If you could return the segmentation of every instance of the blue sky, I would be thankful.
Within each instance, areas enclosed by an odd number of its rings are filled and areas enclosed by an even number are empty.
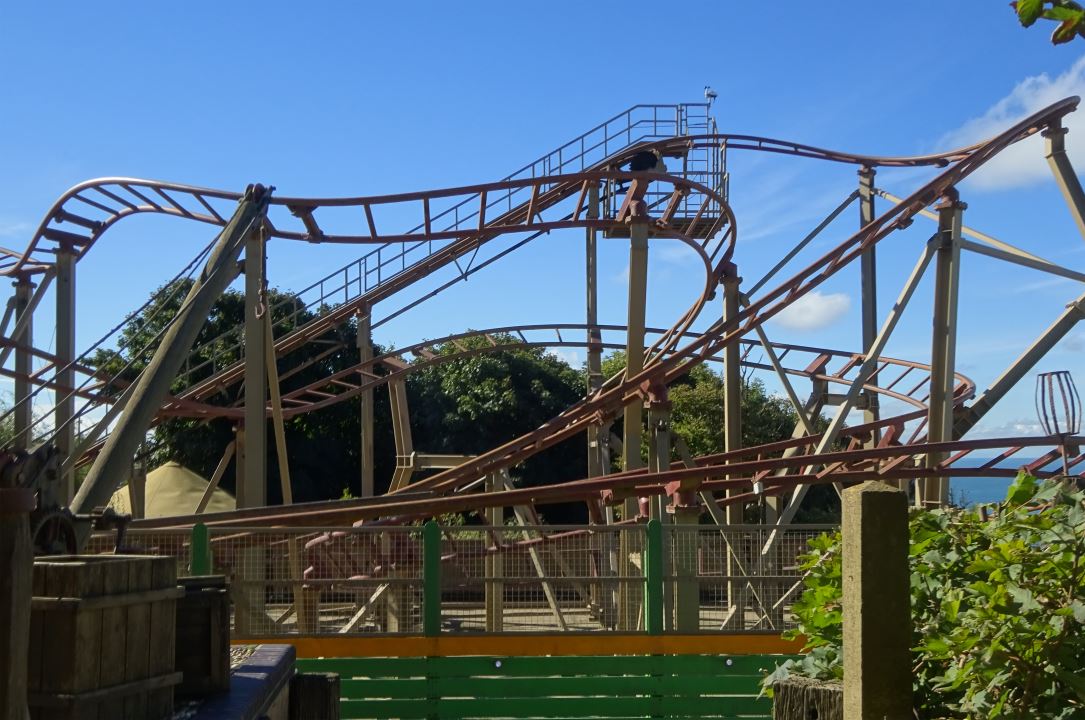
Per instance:
[[[0,13],[5,102],[0,116],[0,246],[20,247],[54,199],[76,182],[102,175],[131,175],[237,190],[254,181],[276,185],[280,194],[323,196],[392,193],[495,180],[633,104],[699,101],[705,83],[720,92],[715,114],[723,131],[765,135],[874,155],[924,153],[979,139],[1047,102],[1085,89],[1085,42],[1052,48],[1045,28],[1021,29],[1005,3],[949,3],[926,0],[896,4],[687,2],[670,11],[644,3],[260,3],[8,3]],[[377,341],[399,345],[460,330],[522,322],[577,322],[583,318],[582,234],[547,237],[380,330]],[[746,279],[755,279],[855,186],[854,170],[805,160],[734,154],[730,187],[741,230],[737,261]],[[1082,288],[970,256],[963,270],[959,366],[983,388]],[[80,344],[86,345],[180,268],[208,240],[207,229],[168,219],[138,218],[119,225],[79,266]],[[966,223],[1078,270],[1085,266],[1085,248],[1034,146],[990,169],[963,188]],[[772,339],[858,350],[857,271],[844,273],[822,288],[805,315],[770,323]],[[351,248],[280,244],[271,248],[271,283],[295,290],[361,253]],[[655,243],[652,258],[649,323],[667,327],[692,298],[687,260]],[[882,249],[881,305],[887,308],[933,227],[920,223]],[[624,322],[625,244],[609,240],[601,250],[601,320]],[[930,283],[926,283],[888,353],[917,360],[927,359]],[[1035,424],[1030,385],[1006,400],[978,432],[1030,432]],[[1039,369],[1081,369],[1085,327],[1062,344]],[[919,173],[884,172],[878,185],[902,195],[925,176]],[[1079,168],[1085,167],[1085,121],[1073,119],[1068,143]],[[807,256],[854,231],[854,211]],[[49,320],[44,315],[36,333],[39,346],[51,347]]]

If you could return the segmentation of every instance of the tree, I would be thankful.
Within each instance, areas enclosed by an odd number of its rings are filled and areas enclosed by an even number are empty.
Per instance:
[[[1059,23],[1052,32],[1051,41],[1056,45],[1070,42],[1076,37],[1085,37],[1085,7],[1072,0],[1019,0],[1009,3],[1016,11],[1019,20],[1024,27],[1030,27],[1039,19],[1050,20]]]

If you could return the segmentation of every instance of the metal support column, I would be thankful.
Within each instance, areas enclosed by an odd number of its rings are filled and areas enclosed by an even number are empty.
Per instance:
[[[597,329],[598,321],[598,278],[597,229],[589,227],[586,231],[586,321],[588,326],[587,335],[587,373],[586,392],[589,397],[602,386],[602,345],[601,332]],[[587,446],[588,458],[587,467],[588,477],[596,477],[606,474],[609,470],[609,424],[603,425],[591,424],[587,432]],[[587,219],[597,219],[599,215],[599,186],[593,183],[589,188],[586,215]]]
[[[72,420],[75,410],[74,382],[75,374],[72,365],[75,359],[75,333],[76,321],[75,288],[76,253],[71,244],[64,242],[57,250],[55,288],[56,310],[56,373],[55,378],[57,385],[54,396],[54,422],[56,430],[55,445],[62,458],[66,459],[70,457],[75,448],[75,426]],[[69,464],[60,480],[65,504],[69,504],[75,493],[74,471]]]
[[[375,494],[374,485],[374,390],[368,389],[362,392],[360,399],[361,450],[360,455],[361,472],[360,497],[371,497]],[[359,309],[357,317],[357,346],[359,350],[360,361],[364,363],[372,360],[374,355],[371,336],[371,308],[367,304]],[[367,368],[371,373],[373,368]],[[361,381],[365,382],[364,375]]]
[[[30,377],[33,371],[32,364],[32,357],[29,350],[33,342],[33,322],[31,300],[35,284],[27,277],[20,277],[14,282],[15,294],[15,314],[16,326],[23,325],[23,331],[13,338],[18,345],[15,351],[15,361],[14,402],[16,406],[14,414],[14,448],[19,449],[28,449],[31,443],[32,403],[30,396],[32,389]]]
[[[633,217],[630,227],[630,240],[626,359],[626,378],[635,376],[643,369],[648,255],[648,225],[646,216]],[[642,402],[638,397],[625,406],[623,416],[623,430],[622,449],[624,470],[630,470],[645,467],[641,458],[642,434]],[[636,630],[632,625],[642,614],[635,609],[641,602],[643,589],[623,581],[619,586],[618,609],[618,631]],[[619,575],[629,578],[638,571],[633,559],[634,550],[629,541],[628,533],[622,532],[619,543]],[[634,497],[623,501],[623,519],[628,520],[639,515],[639,500]]]
[[[939,214],[939,242],[935,257],[935,294],[933,308],[932,348],[928,426],[928,440],[932,442],[945,442],[953,439],[953,402],[958,298],[959,292],[960,247],[962,215],[966,205],[959,200],[955,190],[949,193],[937,207]],[[920,479],[916,500],[917,507],[946,505],[949,498],[948,479],[942,478]],[[945,453],[929,453],[927,459],[928,467],[933,467],[945,460]]]
[[[630,230],[631,238],[629,262],[628,307],[626,354],[627,358],[626,377],[636,376],[643,368],[645,353],[644,346],[648,255],[648,224],[645,218],[634,218]],[[642,435],[642,404],[640,400],[634,400],[625,406],[623,418],[623,463],[625,471],[645,467],[641,457]]]
[[[267,437],[266,406],[268,389],[266,352],[267,334],[263,314],[268,311],[266,303],[265,242],[261,233],[251,233],[246,240],[244,264],[245,280],[245,369],[244,408],[245,430],[243,491],[238,498],[238,508],[260,507],[266,505],[266,483]]]
[[[742,384],[740,346],[738,342],[732,342],[724,348],[724,424],[723,431],[725,452],[731,452],[742,448],[742,421],[741,414]],[[727,554],[726,571],[728,576],[727,593],[729,608],[725,623],[726,627],[743,629],[745,625],[746,583],[735,578],[742,574],[742,568],[747,565],[744,558],[736,558],[735,553],[740,552],[743,545],[728,528],[722,531],[728,534],[730,549]],[[741,278],[735,265],[729,262],[723,269],[721,280],[723,303],[723,321],[725,325],[733,320],[740,311],[740,290]],[[741,525],[744,520],[742,503],[727,504],[725,515],[728,526]],[[729,489],[726,494],[730,496],[739,491]]]
[[[487,632],[503,632],[504,600],[504,556],[499,547],[505,540],[501,530],[494,530],[493,535],[496,551],[485,556],[485,628]],[[504,513],[502,507],[490,507],[485,510],[487,524],[498,528],[504,525]],[[486,493],[499,492],[505,488],[498,473],[490,473],[485,480]]]
[[[865,353],[872,347],[879,329],[877,309],[877,298],[876,247],[872,245],[863,251],[860,258],[862,327],[862,347]],[[864,167],[859,170],[859,200],[860,228],[865,227],[875,219],[875,198],[874,183],[875,169],[868,167]],[[876,422],[879,418],[878,393],[871,392],[867,394],[864,410],[864,423]],[[880,431],[876,429],[872,433],[867,447],[876,447],[880,438]],[[875,375],[871,381],[877,380]]]
[[[1085,193],[1065,151],[1065,136],[1068,130],[1061,126],[1061,118],[1041,134],[1047,139],[1045,156],[1073,216],[1081,235],[1085,238]]]

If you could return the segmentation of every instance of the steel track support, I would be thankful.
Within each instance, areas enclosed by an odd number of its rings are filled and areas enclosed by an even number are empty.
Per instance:
[[[388,386],[396,457],[396,465],[391,483],[390,492],[394,492],[408,486],[415,470],[414,462],[414,451],[413,440],[410,425],[408,401],[405,381],[401,378],[389,382]]]
[[[725,452],[732,452],[742,448],[742,418],[741,405],[743,391],[740,342],[731,342],[724,349],[723,382],[724,386],[723,435]],[[745,608],[747,603],[746,582],[732,579],[741,575],[741,568],[744,563],[736,560],[732,553],[727,553],[726,572],[729,578],[727,585],[727,595],[729,608],[725,625],[729,628],[743,629],[745,625]],[[741,280],[737,267],[732,263],[727,263],[723,269],[720,282],[723,300],[722,319],[725,326],[736,318],[740,311],[741,294],[740,290]],[[728,526],[743,524],[744,505],[735,503],[727,505],[724,515]],[[738,493],[738,489],[729,489],[725,495],[730,496]]]
[[[245,282],[245,326],[244,330],[245,358],[244,417],[245,421],[244,472],[243,484],[238,489],[238,509],[266,506],[267,438],[266,408],[268,387],[266,350],[267,334],[263,314],[268,312],[266,297],[266,245],[259,233],[253,233],[246,239],[244,264]]]
[[[485,632],[503,632],[504,600],[504,554],[500,546],[505,542],[500,530],[494,530],[493,535],[495,552],[486,554],[484,566],[485,598]],[[504,524],[504,509],[500,507],[490,507],[485,510],[487,524],[500,529]],[[485,480],[485,489],[487,493],[498,492],[505,488],[498,473],[490,473]]]
[[[15,351],[15,362],[14,401],[15,405],[13,435],[15,449],[29,449],[32,439],[31,426],[33,422],[33,410],[31,394],[33,389],[30,377],[33,371],[30,349],[33,342],[33,312],[32,299],[34,284],[28,277],[20,277],[14,282],[15,296],[15,316],[17,333],[13,339],[18,345]]]
[[[634,376],[643,369],[645,350],[645,320],[646,304],[649,225],[645,216],[635,216],[630,223],[630,241],[626,356],[627,360],[626,377]],[[624,470],[630,470],[645,467],[641,458],[642,434],[642,402],[639,397],[625,406],[623,414],[623,428],[622,449]],[[619,586],[618,611],[618,631],[636,631],[640,615],[639,607],[643,590],[624,580]],[[632,560],[634,552],[628,532],[621,532],[619,546],[619,576],[630,577],[641,571]],[[623,503],[623,519],[628,520],[637,516],[640,512],[638,498],[626,498]]]
[[[835,441],[844,426],[848,413],[858,398],[867,380],[876,368],[882,353],[936,252],[935,244],[938,238],[937,233],[924,247],[920,257],[883,322],[875,341],[865,357],[831,421],[822,436],[812,454],[819,455],[825,452]],[[779,528],[792,522],[809,487],[807,484],[799,484],[793,489],[788,503],[780,513],[775,528],[769,535],[761,551],[762,556],[771,553],[779,538]]]
[[[586,231],[586,261],[585,265],[587,342],[587,365],[586,392],[589,397],[602,388],[602,338],[598,326],[598,272],[597,229],[589,227]],[[591,424],[587,432],[587,477],[596,477],[606,474],[610,470],[609,447],[609,424],[601,425]],[[600,214],[599,186],[593,183],[589,186],[586,213],[588,219],[598,219]]]
[[[956,331],[959,289],[961,228],[963,211],[966,207],[953,191],[937,207],[939,218],[939,238],[935,258],[930,395],[928,409],[928,442],[944,442],[953,440],[954,379],[956,347]],[[917,507],[939,507],[949,502],[949,483],[947,478],[919,478],[915,500]],[[946,459],[946,453],[928,453],[927,468],[934,468]]]
[[[360,417],[361,435],[360,462],[361,468],[360,497],[371,497],[375,495],[374,482],[374,468],[375,464],[374,447],[374,390],[370,387],[360,394]],[[366,363],[372,360],[374,355],[371,333],[372,320],[371,309],[367,304],[359,308],[356,318],[357,324],[356,339],[360,362]],[[365,382],[364,377],[360,381]]]
[[[993,384],[978,397],[955,421],[953,434],[955,439],[963,438],[980,420],[983,416],[1030,372],[1041,359],[1085,317],[1085,294],[1066,305],[1066,310],[995,380]]]
[[[863,251],[860,258],[862,345],[865,354],[872,346],[878,331],[876,252],[876,246],[872,245]],[[871,167],[863,167],[858,171],[859,179],[859,202],[860,230],[875,220],[875,195],[874,182],[875,170]],[[864,411],[864,423],[873,423],[879,419],[878,393],[868,391]],[[880,430],[874,429],[867,444],[868,447],[876,447],[880,438]],[[871,382],[877,382],[875,374]]]
[[[157,412],[206,319],[213,304],[238,274],[237,260],[249,234],[260,232],[270,192],[259,186],[251,186],[227,226],[223,229],[202,273],[197,277],[178,314],[164,335],[152,358],[134,384],[130,400],[76,495],[71,506],[74,512],[83,513],[106,504],[119,482],[127,477],[134,454],[145,436],[150,423]],[[82,530],[81,545],[90,530],[89,526]],[[257,346],[254,350],[262,357],[264,348]]]
[[[56,370],[55,379],[57,386],[54,395],[54,409],[55,445],[62,459],[70,458],[75,448],[75,428],[73,420],[75,409],[75,374],[72,365],[75,359],[76,285],[76,251],[70,243],[64,242],[57,248],[55,285],[56,323]],[[70,504],[75,493],[74,470],[69,467],[60,478],[64,505]]]
[[[1068,131],[1062,124],[1060,118],[1052,123],[1042,134],[1046,139],[1046,147],[1045,156],[1077,225],[1079,231],[1085,239],[1085,193],[1066,153],[1065,146],[1065,137]]]

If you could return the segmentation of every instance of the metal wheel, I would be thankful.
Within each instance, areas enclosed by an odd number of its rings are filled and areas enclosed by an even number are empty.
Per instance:
[[[50,555],[77,554],[77,541],[74,525],[70,516],[64,512],[54,511],[35,519],[32,535],[36,555]]]

